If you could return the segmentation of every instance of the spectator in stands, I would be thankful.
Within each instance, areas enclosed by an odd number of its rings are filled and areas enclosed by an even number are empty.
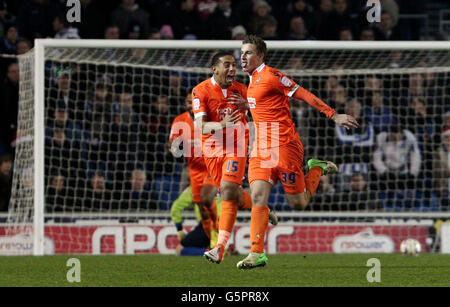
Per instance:
[[[137,168],[132,171],[131,175],[125,185],[120,197],[121,200],[120,209],[127,210],[141,210],[156,209],[151,201],[150,191],[150,187],[145,170]]]
[[[359,39],[362,41],[374,41],[375,39],[375,34],[373,29],[369,27],[364,27],[366,28],[362,28],[362,31],[361,29]]]
[[[147,39],[156,40],[162,39],[161,38],[161,34],[159,29],[152,27],[149,30],[149,35],[148,33]]]
[[[414,74],[410,74],[409,81],[409,95],[413,97],[421,97],[425,95],[425,80],[423,75],[418,73],[412,73]]]
[[[448,89],[445,83],[446,79],[441,75],[431,70],[427,72],[422,74],[423,78],[424,95],[426,104],[430,112],[435,114],[435,121],[439,123],[441,120],[440,115],[446,112],[450,105],[449,101],[446,104],[446,99],[449,95],[444,92]],[[421,61],[417,66],[425,68],[431,65],[425,60]]]
[[[31,0],[29,1],[23,1],[19,11],[17,20],[21,34],[32,41],[36,38],[45,38],[54,36],[54,32],[52,28],[52,23],[61,10],[55,1],[41,0]]]
[[[282,26],[280,29],[283,33],[288,31],[289,24],[283,25],[288,21],[292,19],[292,17],[299,16],[304,20],[305,29],[309,32],[311,32],[313,25],[313,18],[314,10],[312,6],[305,0],[291,0],[287,7],[287,11],[289,15],[289,18],[283,18],[279,21]]]
[[[219,39],[226,40],[231,38],[231,32],[233,27],[240,24],[241,22],[238,18],[238,16],[235,11],[231,6],[231,0],[218,0],[217,5],[214,11],[209,15],[208,19],[209,39]]]
[[[389,106],[386,104],[382,90],[374,90],[368,93],[370,104],[364,107],[364,117],[373,124],[376,135],[383,131],[388,131],[389,127],[397,123],[397,120]]]
[[[83,203],[81,204],[83,211],[89,210],[96,211],[100,211],[114,209],[118,209],[112,207],[112,198],[110,186],[107,182],[106,176],[104,172],[100,171],[95,171],[91,176],[87,187],[83,194],[79,198]]]
[[[138,4],[135,3],[135,0],[122,0],[120,6],[113,11],[110,18],[111,22],[119,27],[120,33],[120,38],[127,38],[130,24],[135,23],[139,25],[142,32],[142,36],[145,37],[148,35],[149,25],[149,21],[151,16],[144,10],[140,8]]]
[[[180,1],[179,5],[173,17],[170,21],[171,26],[172,24],[173,34],[175,39],[183,39],[187,35],[195,35],[199,39],[206,38],[207,32],[205,25],[205,21],[201,17],[199,13],[195,8],[195,0],[184,0]]]
[[[214,11],[217,6],[218,1],[216,0],[196,0],[196,5],[195,7],[197,11],[200,15],[202,19],[202,20],[206,22],[210,17],[210,16]]]
[[[165,127],[170,124],[169,119],[169,98],[165,95],[158,95],[152,104],[149,120],[148,122],[151,133],[155,133],[159,131],[162,127],[165,132]],[[179,112],[175,114],[179,114]]]
[[[56,16],[52,23],[53,25],[53,29],[56,33],[54,37],[56,39],[80,39],[80,37],[78,33],[78,29],[70,26],[70,25],[65,14],[61,14],[57,16]]]
[[[299,55],[294,54],[293,56],[289,57],[288,61],[286,65],[286,69],[300,70],[304,69],[304,65],[302,57]]]
[[[384,202],[385,209],[395,209],[413,206],[412,202],[416,195],[415,193],[416,181],[421,168],[422,159],[417,139],[413,133],[397,124],[398,125],[391,125],[388,132],[382,132],[377,135],[377,146],[373,156],[373,164],[378,176],[378,187],[380,191],[384,191],[380,195]]]
[[[145,168],[149,171],[152,171],[153,179],[164,174],[171,169],[172,165],[166,162],[173,161],[173,160],[170,154],[168,154],[166,147],[166,143],[169,136],[171,119],[170,119],[169,114],[179,114],[182,112],[174,113],[169,113],[169,101],[167,96],[163,95],[158,95],[152,103],[150,115],[147,121],[147,133],[144,134],[147,138],[145,143],[147,147],[146,151],[148,155],[148,159],[150,166]]]
[[[142,38],[141,33],[141,28],[139,24],[137,23],[133,23],[133,22],[129,24],[129,27],[127,33],[127,39],[132,39],[136,40]]]
[[[233,27],[231,33],[231,38],[234,40],[242,40],[247,34],[247,32],[244,26],[240,25],[236,25],[238,26]]]
[[[402,59],[403,55],[401,51],[399,50],[395,50],[391,52],[389,56],[388,63],[387,63],[390,68],[398,68],[403,67],[403,64]]]
[[[6,34],[6,29],[7,25],[12,24],[14,23],[16,19],[14,15],[9,12],[8,11],[7,2],[5,1],[0,1],[0,38],[5,36]]]
[[[24,54],[30,50],[31,50],[32,46],[31,42],[27,39],[25,38],[21,38],[23,39],[19,39],[16,43],[16,46],[17,54],[20,55]]]
[[[6,77],[0,88],[2,94],[0,97],[0,153],[6,151],[10,153],[14,153],[12,145],[16,135],[17,127],[19,92],[19,67],[18,63],[11,63],[8,68]]]
[[[369,211],[378,210],[382,208],[375,191],[369,190],[369,186],[366,178],[367,174],[356,172],[351,175],[349,187],[344,193],[340,193],[338,197],[333,200],[339,204],[339,210],[342,211],[348,210],[353,211]]]
[[[16,44],[19,38],[19,34],[17,25],[12,24],[10,24],[5,27],[5,35],[4,37],[0,39],[0,53],[5,54],[17,54]]]
[[[352,21],[348,9],[347,0],[335,0],[334,2],[333,9],[324,21],[321,26],[320,36],[317,37],[322,40],[339,40],[339,30],[343,28],[352,28]]]
[[[429,115],[429,111],[425,104],[424,97],[413,97],[411,102],[409,111],[407,115],[407,120],[408,122],[407,129],[414,133],[418,139],[419,145],[422,151],[427,150],[426,143],[430,144],[436,129],[433,118]]]
[[[169,101],[170,113],[171,115],[180,114],[183,108],[184,104],[183,102],[186,95],[186,90],[183,86],[183,77],[182,72],[174,71],[169,73],[168,88],[163,92],[167,94]]]
[[[48,177],[50,170],[58,170],[64,173],[65,178],[68,174],[69,168],[70,155],[71,151],[70,141],[66,139],[65,129],[61,128],[54,128],[46,130],[52,134],[46,136],[45,141],[45,153],[46,174]]]
[[[356,94],[357,97],[361,97],[364,106],[369,106],[373,103],[372,102],[373,93],[379,91],[384,96],[386,96],[384,92],[382,79],[376,76],[371,75],[367,75],[363,80],[358,79],[357,85]],[[371,59],[367,59],[368,62]]]
[[[49,185],[47,186],[46,199],[46,212],[49,213],[57,211],[62,211],[68,208],[64,208],[65,202],[66,197],[67,197],[66,193],[65,178],[60,174],[54,170],[50,176]]]
[[[384,11],[389,13],[391,20],[393,28],[394,27],[397,25],[399,17],[399,5],[396,3],[399,1],[393,0],[381,0],[381,6],[383,10]],[[408,3],[408,6],[412,4],[410,3]],[[419,12],[422,13],[423,11]]]
[[[8,211],[10,196],[11,196],[12,180],[12,156],[8,153],[0,156],[0,212]]]
[[[133,109],[133,94],[129,91],[124,91],[119,96],[119,100],[113,107],[113,120],[108,129],[108,138],[107,142],[109,147],[109,156],[108,161],[112,165],[107,168],[113,170],[115,173],[115,179],[121,181],[125,180],[125,175],[124,173],[127,167],[126,163],[131,163],[137,160],[137,150],[138,150],[141,125],[140,119],[138,115]]]
[[[270,13],[271,11],[271,6],[267,2],[263,0],[258,0],[253,6],[253,12],[248,19],[248,24],[246,28],[250,34],[254,34],[258,35],[261,34],[263,25],[270,20],[274,18]]]
[[[278,24],[277,20],[274,18],[267,20],[263,26],[261,31],[260,36],[265,40],[278,40],[279,38],[278,33],[277,35]]]
[[[232,40],[237,40],[242,41],[247,34],[247,32],[244,26],[240,25],[234,26],[231,32],[231,36]],[[240,60],[241,52],[240,48],[234,50],[234,56],[235,57],[237,65],[240,65]]]
[[[309,33],[306,28],[304,22],[303,18],[299,16],[295,16],[293,17],[292,17],[289,23],[289,30],[286,39],[289,40],[309,40],[314,39]]]
[[[82,129],[80,125],[75,121],[69,118],[69,113],[64,103],[60,102],[55,109],[51,118],[47,118],[46,131],[46,137],[51,138],[54,129],[63,129],[66,137],[69,141],[71,146],[76,149],[81,149],[84,145],[84,139],[82,135]]]
[[[120,118],[121,120],[124,124],[128,124],[135,123],[138,119],[138,115],[134,109],[133,102],[133,94],[129,91],[127,90],[119,94],[119,98],[117,102],[113,104],[113,110],[119,114],[120,114]]]
[[[84,108],[84,112],[85,112],[83,124],[88,131],[90,128],[90,124],[96,122],[102,123],[110,122],[111,118],[112,108],[112,96],[111,91],[106,83],[108,79],[99,78],[94,85],[93,90],[91,90],[92,93],[89,98],[86,102]]]
[[[442,119],[444,130],[446,127],[450,127],[450,109],[445,113],[443,114]]]
[[[380,22],[379,24],[376,28],[375,26],[375,31],[376,39],[379,40],[400,40],[402,39],[401,34],[399,31],[398,27],[395,27],[392,21],[392,17],[390,13],[386,11],[382,11],[380,18]]]
[[[416,136],[422,159],[421,175],[418,181],[419,184],[425,184],[425,187],[432,188],[432,184],[431,177],[432,179],[433,160],[434,156],[433,154],[435,146],[434,140],[434,136],[436,129],[433,116],[430,116],[428,108],[425,105],[424,98],[420,97],[413,97],[410,106],[409,111],[406,115],[406,120],[407,122],[406,127]]]
[[[346,106],[348,98],[347,93],[347,91],[344,86],[339,83],[335,85],[335,86],[331,88],[330,92],[330,96],[329,105],[331,106],[339,112],[341,111],[339,110],[344,110]]]
[[[350,28],[344,27],[339,30],[339,40],[344,41],[349,41],[353,40],[353,34]]]
[[[333,10],[333,2],[330,0],[320,0],[319,9],[314,12],[314,29],[312,35],[317,38],[321,38],[324,31],[328,31],[328,29],[326,29],[326,23],[330,15]]]
[[[65,177],[67,186],[76,186],[86,177],[86,156],[84,140],[81,134],[81,129],[69,119],[65,109],[61,109],[53,111],[59,119],[55,120],[49,119],[50,124],[46,125],[45,150],[46,177],[50,175],[49,171],[57,170]]]
[[[64,102],[65,106],[66,106],[69,113],[69,118],[80,121],[83,120],[83,113],[84,101],[79,101],[77,98],[77,92],[74,88],[75,84],[72,81],[72,69],[63,67],[57,69],[56,74],[56,87],[52,86],[49,89],[48,93],[46,94],[47,102],[47,107],[46,109],[48,118],[54,115],[52,113],[60,102]]]
[[[441,209],[448,211],[450,204],[449,200],[450,196],[450,126],[447,126],[441,134],[441,143],[437,149],[434,153],[434,163],[433,167],[434,177],[434,185],[440,200]]]
[[[343,128],[335,125],[336,146],[334,146],[335,156],[335,160],[340,166],[340,175],[339,190],[346,190],[351,175],[356,172],[360,172],[365,174],[369,172],[372,150],[375,144],[375,133],[373,125],[362,116],[362,107],[360,102],[355,99],[348,101],[345,108],[345,113],[354,117],[359,122],[359,127],[350,130],[346,130]]]
[[[172,27],[171,25],[166,24],[162,26],[160,30],[161,39],[168,39],[170,40],[175,39],[175,38]],[[189,35],[191,34],[186,34]]]
[[[107,39],[118,39],[120,38],[120,34],[119,27],[116,25],[110,25],[106,27],[104,33],[104,38]]]

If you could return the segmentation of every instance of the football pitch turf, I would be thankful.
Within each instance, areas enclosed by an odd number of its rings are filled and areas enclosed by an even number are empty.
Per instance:
[[[171,255],[146,255],[118,256],[108,255],[94,256],[66,255],[33,257],[29,256],[0,256],[0,286],[6,287],[17,286],[107,286],[188,287],[292,287],[325,286],[336,287],[349,286],[368,287],[379,286],[450,286],[450,255],[432,254],[423,254],[415,257],[398,254],[353,254],[349,255],[327,254],[292,254],[288,255],[268,255],[269,261],[267,266],[244,271],[236,269],[236,263],[246,256],[226,256],[221,264],[208,263],[203,257],[178,257]],[[71,268],[65,265],[71,257],[80,259],[81,282],[68,283],[66,275]],[[380,262],[380,282],[367,282],[367,273],[374,266],[367,266],[367,261],[371,258],[377,258]]]

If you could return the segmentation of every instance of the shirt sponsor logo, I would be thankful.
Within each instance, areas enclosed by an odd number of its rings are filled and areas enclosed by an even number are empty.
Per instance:
[[[248,97],[247,100],[249,104],[249,108],[253,109],[256,108],[256,99],[252,97]]]
[[[200,107],[200,100],[198,98],[194,98],[193,101],[193,106],[194,110],[198,110]]]
[[[287,87],[291,87],[292,83],[293,82],[286,77],[284,75],[280,80],[280,81],[283,85]]]

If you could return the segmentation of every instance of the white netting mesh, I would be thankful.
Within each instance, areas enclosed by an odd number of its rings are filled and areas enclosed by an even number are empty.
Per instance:
[[[12,188],[9,209],[8,222],[15,227],[10,228],[14,232],[19,231],[23,227],[27,228],[31,226],[33,214],[34,180],[34,145],[33,141],[34,131],[34,55],[31,51],[30,53],[18,57],[20,69],[19,98],[19,107],[17,131],[17,135],[15,141],[15,157]]]
[[[87,216],[94,213],[129,214],[136,212],[166,212],[179,194],[184,160],[171,157],[167,147],[170,124],[176,116],[184,112],[184,99],[193,87],[211,75],[208,63],[216,49],[168,49],[46,48],[45,77],[46,118],[45,151],[46,214],[61,213],[81,213]],[[270,49],[267,64],[282,71],[336,109],[356,116],[362,125],[358,130],[344,131],[303,102],[293,100],[291,106],[292,116],[305,147],[305,160],[314,157],[332,160],[339,164],[340,175],[332,177],[322,177],[322,182],[308,210],[332,212],[361,211],[367,212],[446,211],[448,206],[449,174],[443,171],[440,159],[445,148],[443,132],[445,125],[450,125],[449,79],[450,75],[450,50],[312,50],[300,50],[285,50]],[[27,221],[33,210],[32,162],[33,156],[33,58],[32,54],[21,58],[21,81],[20,112],[10,219],[16,223]],[[280,184],[274,187],[269,204],[279,211],[290,210]],[[247,85],[249,78],[240,72],[237,79]]]

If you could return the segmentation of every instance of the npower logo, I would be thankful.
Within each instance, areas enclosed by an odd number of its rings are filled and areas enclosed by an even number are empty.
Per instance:
[[[18,234],[13,236],[0,237],[0,255],[31,255],[33,251],[33,237],[27,234]],[[53,240],[45,236],[44,241],[44,254],[49,255],[54,254],[55,249]]]
[[[374,234],[372,228],[367,228],[356,234],[352,235],[344,235],[336,237],[333,241],[333,251],[336,253],[392,253],[394,250],[394,243],[390,237],[386,235],[378,235]]]
[[[102,254],[102,242],[105,237],[113,238],[114,246],[113,254],[134,254],[138,252],[144,253],[175,254],[175,249],[168,244],[168,238],[172,237],[176,238],[177,232],[175,226],[164,226],[157,230],[151,227],[139,226],[110,226],[106,227],[100,227],[95,230],[92,236],[92,254]],[[237,251],[242,254],[249,253],[251,248],[249,239],[250,235],[250,226],[243,226],[241,227],[236,227],[231,236],[229,243],[234,244]],[[270,255],[278,252],[278,246],[277,241],[280,236],[291,236],[294,232],[294,226],[277,226],[270,228],[266,237],[267,251]]]

